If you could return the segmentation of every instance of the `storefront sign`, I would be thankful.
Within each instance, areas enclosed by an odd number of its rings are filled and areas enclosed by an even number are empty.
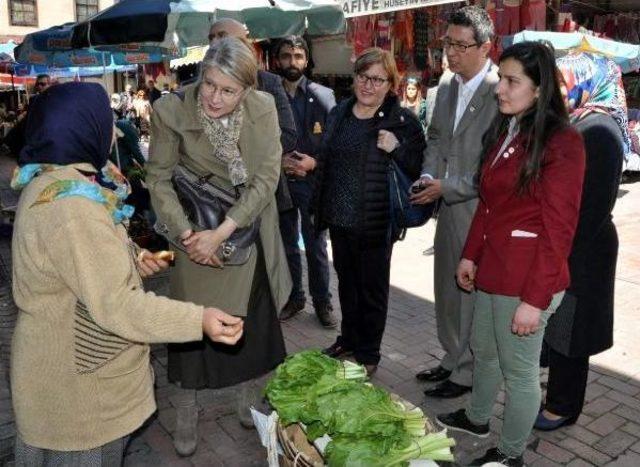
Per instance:
[[[395,11],[409,9],[426,7],[435,5],[451,3],[459,3],[459,0],[344,0],[342,4],[343,13],[346,18]]]

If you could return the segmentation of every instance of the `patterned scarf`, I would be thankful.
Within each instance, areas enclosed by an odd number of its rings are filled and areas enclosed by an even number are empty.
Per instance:
[[[82,180],[62,180],[56,181],[46,187],[40,194],[31,207],[72,196],[79,196],[102,204],[109,212],[115,224],[123,223],[133,215],[134,207],[123,203],[132,191],[126,179],[113,163],[108,162],[92,179]],[[30,183],[34,178],[43,173],[55,171],[65,167],[64,165],[32,163],[15,169],[11,183],[11,187],[15,190],[20,190]]]
[[[622,133],[626,160],[631,148],[631,141],[629,131],[625,93],[622,83],[620,68],[614,61],[599,55],[583,52],[572,53],[558,59],[557,64],[566,85],[569,103],[569,108],[572,121],[576,121],[587,112],[596,111],[607,113],[615,120]]]
[[[248,178],[246,166],[240,154],[238,143],[243,120],[243,109],[242,105],[238,105],[235,110],[228,115],[228,123],[225,128],[220,118],[217,119],[208,117],[205,113],[199,98],[197,100],[197,109],[199,117],[205,133],[211,144],[215,149],[215,156],[227,165],[230,180],[233,186],[239,186],[245,184]]]

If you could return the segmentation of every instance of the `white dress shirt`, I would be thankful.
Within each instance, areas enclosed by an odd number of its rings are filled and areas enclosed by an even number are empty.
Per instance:
[[[472,78],[465,83],[460,75],[456,74],[454,78],[458,83],[458,92],[456,110],[454,125],[454,132],[468,105],[474,94],[488,73],[491,65],[491,61],[487,60],[483,68]]]

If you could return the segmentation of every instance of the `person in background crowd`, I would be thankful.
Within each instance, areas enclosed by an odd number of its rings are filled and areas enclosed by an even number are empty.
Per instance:
[[[99,84],[70,82],[51,87],[33,102],[27,124],[27,139],[12,186],[22,190],[13,233],[13,296],[19,309],[11,356],[11,385],[17,432],[14,461],[17,466],[55,466],[120,467],[129,435],[140,427],[156,411],[149,343],[199,341],[205,336],[222,344],[235,344],[243,334],[243,321],[216,309],[168,299],[144,292],[141,279],[168,267],[168,263],[139,248],[128,238],[123,222],[131,215],[131,207],[123,203],[128,192],[126,181],[108,160],[113,132],[113,118],[108,96]]]
[[[257,89],[271,94],[274,98],[278,115],[278,121],[281,132],[280,137],[283,153],[287,153],[294,150],[297,142],[297,134],[291,107],[279,76],[264,70],[258,70],[258,76]],[[253,51],[253,47],[247,38],[248,31],[245,25],[231,18],[222,18],[211,25],[208,37],[210,44],[225,37],[234,37],[242,40]],[[279,212],[283,212],[293,208],[292,202],[284,174],[281,174],[276,193],[276,199]]]
[[[257,62],[255,56],[240,39],[229,37],[213,42],[203,60],[199,82],[162,98],[156,104],[152,119],[152,134],[146,181],[159,225],[178,246],[175,265],[170,274],[170,295],[206,305],[214,303],[244,318],[245,337],[233,348],[223,348],[209,340],[190,344],[169,346],[168,376],[170,381],[181,386],[172,401],[178,412],[173,444],[180,455],[190,455],[195,451],[198,439],[197,422],[196,389],[226,387],[238,384],[238,416],[244,427],[253,426],[249,406],[256,404],[260,393],[259,378],[275,368],[285,358],[285,347],[277,312],[285,304],[292,287],[278,226],[278,214],[274,195],[280,173],[282,149],[280,144],[277,113],[272,96],[253,90],[257,83]],[[179,164],[200,175],[212,174],[216,184],[227,190],[239,189],[241,195],[219,226],[213,230],[195,231],[179,201],[171,181],[174,168]],[[249,226],[259,219],[260,235],[246,264],[225,267],[218,255],[220,247],[236,229]]]
[[[388,176],[390,158],[394,159],[407,176],[413,180],[419,178],[425,141],[421,125],[411,111],[401,108],[396,92],[399,82],[399,77],[393,55],[379,48],[366,49],[357,59],[354,68],[354,97],[342,102],[333,109],[327,121],[319,160],[314,218],[318,231],[328,228],[330,233],[342,315],[341,332],[334,344],[324,350],[325,354],[337,358],[353,355],[356,361],[366,366],[368,374],[375,372],[380,359],[380,347],[386,323],[392,248],[396,238],[391,238],[390,202]]]
[[[426,131],[427,122],[426,121],[427,112],[426,101],[423,97],[418,79],[411,77],[406,79],[406,85],[404,95],[404,97],[401,102],[401,106],[410,110],[414,113],[422,125],[424,130]]]
[[[467,408],[436,416],[437,423],[444,427],[481,437],[490,435],[489,423],[498,392],[503,382],[506,394],[502,428],[498,445],[470,464],[479,466],[491,462],[512,466],[522,466],[526,444],[538,412],[540,399],[539,362],[544,330],[550,316],[558,306],[570,281],[568,260],[578,219],[585,164],[584,144],[578,132],[570,127],[559,84],[553,50],[540,42],[523,42],[506,49],[500,57],[499,68],[500,80],[496,89],[500,111],[485,139],[485,153],[479,173],[479,201],[461,257],[456,275],[458,284],[466,291],[477,289],[471,343],[474,359],[472,393]]]
[[[150,125],[152,110],[152,106],[144,89],[139,89],[132,103],[136,116],[136,126],[142,138],[147,140],[149,137]]]
[[[293,208],[280,214],[280,228],[286,252],[293,283],[293,289],[288,301],[280,315],[280,320],[284,321],[291,318],[305,307],[306,300],[302,280],[302,267],[299,240],[301,227],[307,261],[309,289],[317,318],[324,327],[333,328],[338,324],[334,315],[329,288],[329,266],[326,235],[325,231],[317,232],[313,225],[310,212],[315,182],[314,171],[329,112],[336,105],[333,91],[308,79],[304,75],[309,59],[309,51],[306,42],[299,36],[291,36],[280,40],[275,48],[275,64],[283,79],[283,83],[293,112],[297,134],[297,144],[295,150],[284,155],[283,165],[288,181],[288,187],[293,203]]]
[[[162,94],[161,93],[155,86],[155,81],[151,79],[147,81],[146,88],[146,95],[149,100],[152,107],[154,103],[158,98],[160,98]]]
[[[163,90],[162,88],[161,95],[163,96],[170,93],[171,92],[169,83],[164,83],[163,86]]]
[[[421,204],[440,199],[434,244],[434,277],[435,303],[438,337],[445,354],[438,366],[420,372],[415,376],[419,381],[440,382],[437,386],[425,390],[428,397],[448,398],[457,397],[471,390],[473,361],[469,344],[475,294],[460,289],[455,282],[455,273],[477,202],[477,187],[474,181],[482,151],[482,139],[497,111],[494,89],[498,80],[497,69],[488,58],[494,29],[488,14],[477,6],[468,6],[454,11],[449,19],[444,45],[451,73],[445,73],[440,80],[433,117],[429,128],[427,146],[424,157],[423,176],[416,185],[425,188],[412,196],[413,202]]]
[[[42,93],[52,85],[51,78],[48,74],[38,74],[34,86],[34,91],[36,95]]]
[[[9,149],[9,153],[13,155],[13,157],[18,158],[20,153],[26,142],[25,137],[26,119],[29,107],[29,103],[24,103],[19,109],[15,125],[10,129],[4,138],[3,143]],[[30,99],[33,101],[43,92],[53,84],[49,75],[47,74],[39,74],[36,78],[34,89],[35,95]]]
[[[583,136],[586,152],[586,170],[578,225],[569,260],[571,283],[554,315],[550,319],[545,332],[545,340],[549,373],[544,410],[540,412],[534,428],[547,431],[575,423],[583,408],[589,368],[589,357],[613,346],[614,289],[618,242],[617,232],[611,216],[615,203],[621,175],[624,152],[623,131],[613,116],[627,113],[619,66],[610,60],[585,53],[558,58],[557,64],[560,70],[572,124]]]

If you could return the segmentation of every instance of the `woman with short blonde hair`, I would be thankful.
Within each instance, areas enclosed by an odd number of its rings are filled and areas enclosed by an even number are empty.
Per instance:
[[[169,346],[168,380],[181,386],[172,400],[177,416],[174,445],[179,455],[190,456],[197,447],[197,422],[196,389],[219,388],[241,384],[238,393],[238,412],[242,425],[252,426],[249,405],[257,403],[258,393],[257,379],[276,367],[285,358],[285,346],[277,315],[289,298],[291,283],[286,258],[279,231],[275,192],[280,174],[282,149],[276,108],[272,96],[255,90],[257,66],[253,53],[238,38],[226,37],[212,44],[204,59],[199,81],[157,101],[152,119],[152,136],[146,180],[160,228],[176,247],[176,261],[170,277],[170,295],[201,304],[213,303],[244,319],[245,337],[238,345],[225,349],[209,340],[193,345]],[[237,192],[239,196],[218,227],[204,230],[189,219],[188,212],[181,204],[171,181],[174,170],[178,165],[232,193]],[[237,229],[258,225],[259,236],[250,247],[249,259],[243,264],[225,264],[222,249],[229,238]]]

